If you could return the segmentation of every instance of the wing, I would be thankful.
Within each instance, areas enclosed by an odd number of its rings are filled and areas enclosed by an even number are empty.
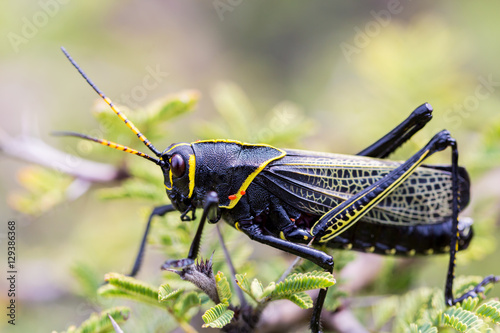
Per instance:
[[[260,173],[256,180],[284,201],[303,212],[313,215],[320,216],[366,187],[384,177],[400,164],[399,162],[356,156],[313,152],[296,150],[286,150],[287,155],[281,159],[272,162]],[[418,168],[409,178],[363,217],[364,221],[373,223],[396,224],[431,224],[444,222],[451,217],[451,202],[452,198],[451,183],[451,174],[446,167],[423,166]],[[468,179],[464,168],[460,170],[461,178],[462,206],[466,206],[468,199]]]

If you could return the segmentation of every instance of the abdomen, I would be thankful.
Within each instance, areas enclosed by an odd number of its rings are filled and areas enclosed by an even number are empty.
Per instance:
[[[331,248],[350,249],[365,252],[382,254],[387,255],[426,255],[444,253],[449,253],[452,234],[452,221],[450,218],[448,221],[435,224],[429,224],[402,226],[383,224],[378,224],[362,221],[358,222],[341,234],[329,241],[326,245]],[[465,227],[466,230],[460,232],[459,251],[467,248],[473,235],[472,229]]]

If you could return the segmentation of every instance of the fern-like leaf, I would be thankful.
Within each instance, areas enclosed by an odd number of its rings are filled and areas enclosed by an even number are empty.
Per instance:
[[[216,285],[219,298],[221,302],[222,303],[229,304],[232,295],[229,283],[228,283],[227,279],[221,271],[219,271],[215,277]]]
[[[275,290],[276,286],[275,282],[271,282],[268,286],[263,289],[263,291],[261,295],[261,299],[263,299],[267,297]]]
[[[411,323],[407,331],[405,332],[408,333],[420,333],[418,325],[414,323]]]
[[[250,287],[251,292],[255,299],[260,300],[261,300],[264,290],[262,283],[257,279],[254,279],[251,284]]]
[[[300,292],[292,294],[291,294],[286,297],[286,299],[290,300],[301,308],[304,309],[312,308],[313,304],[312,298],[307,294],[304,292]]]
[[[91,314],[91,316],[78,327],[73,326],[69,327],[66,333],[103,333],[113,331],[113,324],[108,316],[109,315],[114,319],[116,323],[121,323],[128,319],[130,314],[130,309],[127,307],[114,307],[101,312],[100,314],[95,313]]]
[[[158,301],[161,303],[172,300],[174,301],[178,298],[180,294],[182,294],[184,290],[183,288],[179,289],[172,289],[168,284],[164,284],[160,286],[158,293]]]
[[[98,295],[104,297],[120,297],[134,299],[133,295],[114,286],[108,284],[101,286],[97,291]]]
[[[165,193],[161,193],[154,184],[147,183],[143,181],[132,179],[127,180],[118,187],[113,187],[100,189],[98,192],[97,191],[99,199],[105,200],[126,199],[124,198],[142,199],[152,201],[158,200],[159,194],[163,195]]]
[[[120,326],[119,325],[109,313],[108,312],[108,317],[112,324],[113,328],[115,332],[116,333],[124,333]]]
[[[72,266],[71,270],[73,275],[77,281],[79,286],[79,290],[83,296],[84,295],[88,297],[95,297],[96,291],[102,283],[102,277],[97,274],[95,270],[89,265],[85,263],[79,262]]]
[[[259,301],[252,293],[251,289],[251,285],[250,281],[246,278],[246,274],[237,274],[235,275],[236,279],[236,282],[239,287],[255,301],[257,302]]]
[[[430,325],[432,324],[427,323],[421,326],[416,325],[418,324],[412,323],[406,332],[409,333],[438,333],[438,331],[437,327]]]
[[[218,112],[224,119],[226,123],[230,124],[230,135],[234,138],[245,141],[249,135],[249,129],[248,125],[249,121],[249,117],[255,113],[254,109],[248,97],[239,86],[231,82],[219,82],[214,88],[212,92],[212,97]]]
[[[158,305],[158,289],[134,278],[120,274],[116,273],[109,273],[105,275],[105,279],[110,285],[114,286],[122,291],[127,293],[131,295],[136,300],[150,303]]]
[[[147,107],[150,120],[156,122],[167,121],[171,119],[193,110],[197,104],[201,94],[197,91],[191,90],[185,90],[173,95],[167,95],[167,96],[156,100],[150,103]]]
[[[469,311],[473,312],[479,302],[479,298],[475,297],[468,297],[468,298],[461,302],[459,306],[463,309]]]
[[[174,309],[174,311],[178,317],[185,317],[187,311],[194,307],[199,306],[201,303],[197,293],[193,291],[182,295],[175,304]]]
[[[295,273],[289,276],[283,281],[277,284],[274,290],[270,295],[272,299],[286,298],[287,295],[303,291],[329,287],[335,284],[335,280],[332,274],[327,272],[323,272],[313,271],[314,272],[302,273]]]
[[[495,300],[491,300],[483,304],[477,309],[476,314],[482,317],[488,318],[492,320],[494,323],[499,324],[500,322],[500,301]]]
[[[399,300],[397,296],[389,297],[380,300],[373,308],[374,325],[378,330],[384,325],[396,314],[400,304]]]
[[[460,332],[478,332],[484,326],[484,322],[477,316],[473,313],[456,306],[450,308],[443,313],[443,324],[453,328]]]
[[[440,325],[442,316],[442,312],[445,308],[444,303],[444,299],[442,299],[442,291],[438,289],[420,288],[408,292],[400,301],[396,312],[395,322],[396,326],[395,331],[406,331],[411,323],[415,323],[419,327],[428,322],[435,326]]]
[[[220,303],[219,304],[207,310],[202,317],[205,323],[202,327],[206,328],[207,327],[217,328],[221,328],[228,324],[232,319],[235,313],[231,310],[228,310],[228,305]]]

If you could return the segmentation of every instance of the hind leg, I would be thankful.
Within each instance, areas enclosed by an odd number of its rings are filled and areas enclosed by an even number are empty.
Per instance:
[[[418,131],[425,126],[425,124],[431,120],[433,110],[430,104],[424,103],[418,107],[411,113],[409,117],[383,137],[367,148],[357,154],[357,155],[370,157],[385,158],[393,152],[414,135]]]

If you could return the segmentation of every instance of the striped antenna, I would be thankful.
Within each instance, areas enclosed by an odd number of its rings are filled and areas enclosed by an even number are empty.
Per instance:
[[[137,136],[155,155],[159,157],[161,156],[161,152],[157,150],[154,146],[137,128],[114,104],[110,99],[103,94],[100,90],[90,79],[83,71],[80,67],[64,48],[65,47],[61,47],[62,51],[71,63],[88,83],[99,95],[110,107],[115,113]]]
[[[54,135],[61,136],[69,136],[76,137],[96,142],[108,147],[129,153],[140,156],[153,162],[158,165],[162,165],[165,163],[164,161],[148,155],[137,150],[104,139],[100,139],[74,132],[59,131],[51,133]]]

